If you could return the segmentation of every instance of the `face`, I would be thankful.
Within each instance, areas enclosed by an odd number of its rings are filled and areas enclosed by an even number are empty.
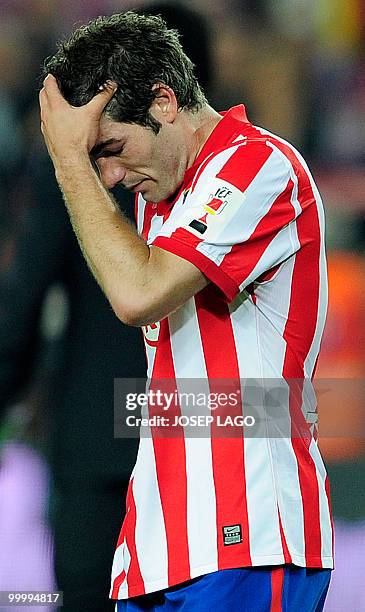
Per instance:
[[[186,166],[187,157],[184,151],[183,141],[179,136],[179,131],[174,124],[161,121],[162,126],[157,136],[151,129],[139,125],[115,122],[105,116],[102,116],[96,145],[91,152],[91,156],[96,163],[99,171],[101,180],[105,187],[110,189],[119,184],[136,193],[140,192],[146,201],[158,202],[173,194],[182,182]]]

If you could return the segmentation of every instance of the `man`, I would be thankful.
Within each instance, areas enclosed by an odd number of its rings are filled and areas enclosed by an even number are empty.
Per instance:
[[[306,395],[303,380],[312,378],[323,330],[327,300],[322,207],[320,197],[304,160],[288,143],[249,123],[242,105],[222,115],[209,106],[174,31],[168,30],[161,19],[129,13],[96,20],[75,32],[45,64],[46,76],[40,98],[42,129],[81,249],[118,317],[127,324],[144,327],[152,389],[163,378],[178,387],[182,380],[200,378],[211,391],[216,389],[217,379],[234,380],[253,378],[299,381],[300,397]],[[233,436],[189,437],[182,429],[164,438],[153,425],[141,442],[127,497],[127,511],[114,558],[111,597],[118,600],[117,610],[161,609],[166,610],[322,610],[332,563],[332,534],[326,473],[315,440],[307,427],[303,435],[302,401],[289,384],[287,404],[293,435],[249,438],[243,428]],[[139,235],[120,214],[108,190],[120,183],[135,193]],[[173,414],[183,415],[184,406],[176,400]],[[241,416],[247,408],[244,401],[238,405]]]

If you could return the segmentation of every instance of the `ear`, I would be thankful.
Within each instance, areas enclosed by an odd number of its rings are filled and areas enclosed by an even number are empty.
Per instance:
[[[178,113],[178,105],[174,91],[168,86],[157,82],[152,88],[154,92],[155,96],[150,108],[150,112],[155,119],[162,123],[173,123],[175,120]]]

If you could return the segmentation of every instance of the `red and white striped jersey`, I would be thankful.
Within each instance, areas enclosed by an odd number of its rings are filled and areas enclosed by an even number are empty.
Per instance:
[[[318,354],[327,308],[327,284],[324,239],[324,216],[320,196],[307,166],[298,152],[287,142],[248,122],[243,105],[226,112],[205,144],[193,166],[186,171],[183,185],[173,201],[150,204],[139,195],[136,208],[138,229],[148,243],[171,252],[195,264],[211,282],[170,316],[145,330],[150,379],[171,379],[178,386],[180,380],[200,378],[210,385],[215,379],[312,379]],[[113,564],[111,598],[120,599],[153,592],[220,569],[289,563],[300,566],[331,568],[334,562],[328,479],[314,436],[250,437],[243,434],[235,437],[185,437],[184,432],[172,438],[143,437],[127,495],[127,513],[119,538]],[[240,537],[227,542],[226,528],[239,526]]]

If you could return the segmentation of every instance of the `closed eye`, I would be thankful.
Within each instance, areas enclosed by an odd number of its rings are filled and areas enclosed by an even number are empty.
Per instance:
[[[105,150],[101,151],[93,157],[95,158],[93,159],[105,158],[118,155],[123,152],[124,146],[122,146],[117,149],[113,150]]]

